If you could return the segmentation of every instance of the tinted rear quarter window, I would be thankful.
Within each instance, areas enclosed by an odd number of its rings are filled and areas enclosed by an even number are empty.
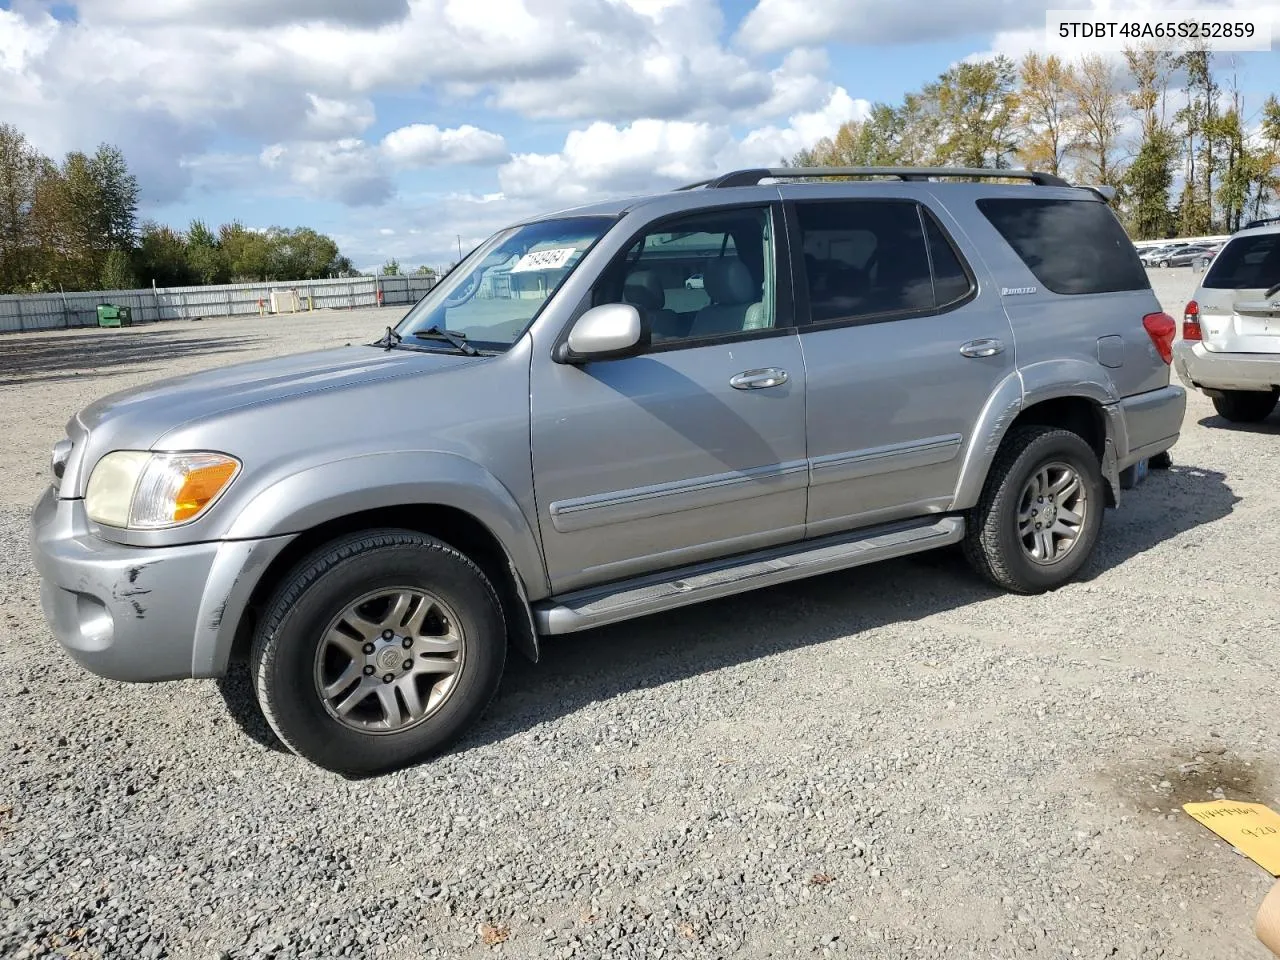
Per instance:
[[[1102,201],[1025,198],[986,198],[976,202],[980,210],[1015,251],[1040,282],[1053,293],[1074,295],[1150,289],[1150,281],[1129,238],[1108,207]]]
[[[1213,262],[1203,281],[1203,287],[1213,289],[1269,289],[1280,282],[1280,233],[1270,233],[1238,237],[1230,241]]]

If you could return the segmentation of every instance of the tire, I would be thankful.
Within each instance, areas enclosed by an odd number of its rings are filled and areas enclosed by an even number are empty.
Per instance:
[[[1068,583],[1088,561],[1096,545],[1105,506],[1105,487],[1097,454],[1079,435],[1063,429],[1041,426],[1018,427],[1004,440],[990,469],[979,503],[969,514],[964,545],[965,556],[976,571],[1002,589],[1024,594],[1042,593]],[[1051,478],[1064,478],[1070,470],[1079,481],[1085,509],[1077,514],[1079,502],[1072,493],[1060,502],[1075,507],[1070,515],[1081,517],[1073,538],[1044,533],[1056,552],[1037,561],[1019,533],[1019,512],[1026,505],[1030,526],[1030,510],[1044,511],[1047,505],[1054,518],[1053,530],[1058,529],[1058,506],[1023,502],[1033,478],[1047,475]],[[1039,547],[1041,534],[1031,531],[1032,544]]]
[[[348,536],[318,549],[292,570],[277,589],[253,638],[249,666],[261,711],[280,740],[296,754],[328,770],[350,777],[374,775],[421,761],[446,749],[477,721],[496,693],[506,663],[507,633],[497,593],[480,569],[456,549],[430,536],[403,530],[376,530]],[[340,691],[327,700],[321,688],[330,682]]]
[[[1270,392],[1240,391],[1225,391],[1222,396],[1211,399],[1218,414],[1228,421],[1236,423],[1255,423],[1266,419],[1277,405],[1278,392],[1274,389]]]
[[[1161,269],[1166,269],[1170,267],[1172,263],[1167,259],[1165,259],[1160,261],[1159,265]]]

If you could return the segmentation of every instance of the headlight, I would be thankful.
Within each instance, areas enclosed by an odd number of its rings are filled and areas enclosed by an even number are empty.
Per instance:
[[[134,529],[155,529],[174,526],[190,521],[206,510],[230,484],[240,469],[240,462],[227,455],[209,452],[153,453],[142,451],[115,451],[103,457],[96,465],[90,477],[85,497],[86,511],[91,520],[104,525]]]

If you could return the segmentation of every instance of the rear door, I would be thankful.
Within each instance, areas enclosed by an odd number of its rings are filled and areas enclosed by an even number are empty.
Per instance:
[[[944,223],[945,213],[908,198],[822,198],[819,185],[782,188],[796,199],[788,208],[796,264],[797,302],[808,389],[807,432],[811,473],[807,535],[814,536],[877,522],[928,514],[948,508],[953,499],[963,458],[982,410],[1000,382],[1015,373],[1011,331],[997,291],[977,278],[977,258],[965,255]]]
[[[1242,234],[1229,241],[1207,272],[1197,295],[1204,346],[1208,351],[1230,353],[1280,353],[1280,232]]]

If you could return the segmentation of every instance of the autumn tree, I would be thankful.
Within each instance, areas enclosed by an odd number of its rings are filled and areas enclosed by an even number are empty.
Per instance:
[[[1117,167],[1114,154],[1120,134],[1122,98],[1118,70],[1111,60],[1099,53],[1084,56],[1068,81],[1069,103],[1072,114],[1072,148],[1080,162],[1080,179],[1100,184],[1119,185],[1121,172]]]
[[[938,123],[937,158],[940,162],[970,167],[1006,168],[1016,145],[1013,131],[1015,112],[1017,71],[1012,61],[1002,55],[979,63],[963,62],[951,68],[923,90],[925,101],[935,110]]]
[[[15,127],[0,123],[0,293],[9,293],[29,288],[33,280],[34,258],[37,252],[31,215],[39,183],[49,164],[48,160],[39,153]]]
[[[1071,85],[1074,79],[1074,69],[1054,54],[1044,58],[1034,52],[1026,55],[1019,68],[1018,115],[1020,134],[1017,154],[1021,165],[1059,175],[1070,140],[1070,131],[1074,118]]]
[[[1128,105],[1141,122],[1141,137],[1134,158],[1125,173],[1124,181],[1130,230],[1136,239],[1154,239],[1168,237],[1174,228],[1168,199],[1178,152],[1178,142],[1167,120],[1167,101],[1170,76],[1175,64],[1172,55],[1164,50],[1127,50],[1125,56],[1133,84],[1127,99]]]

